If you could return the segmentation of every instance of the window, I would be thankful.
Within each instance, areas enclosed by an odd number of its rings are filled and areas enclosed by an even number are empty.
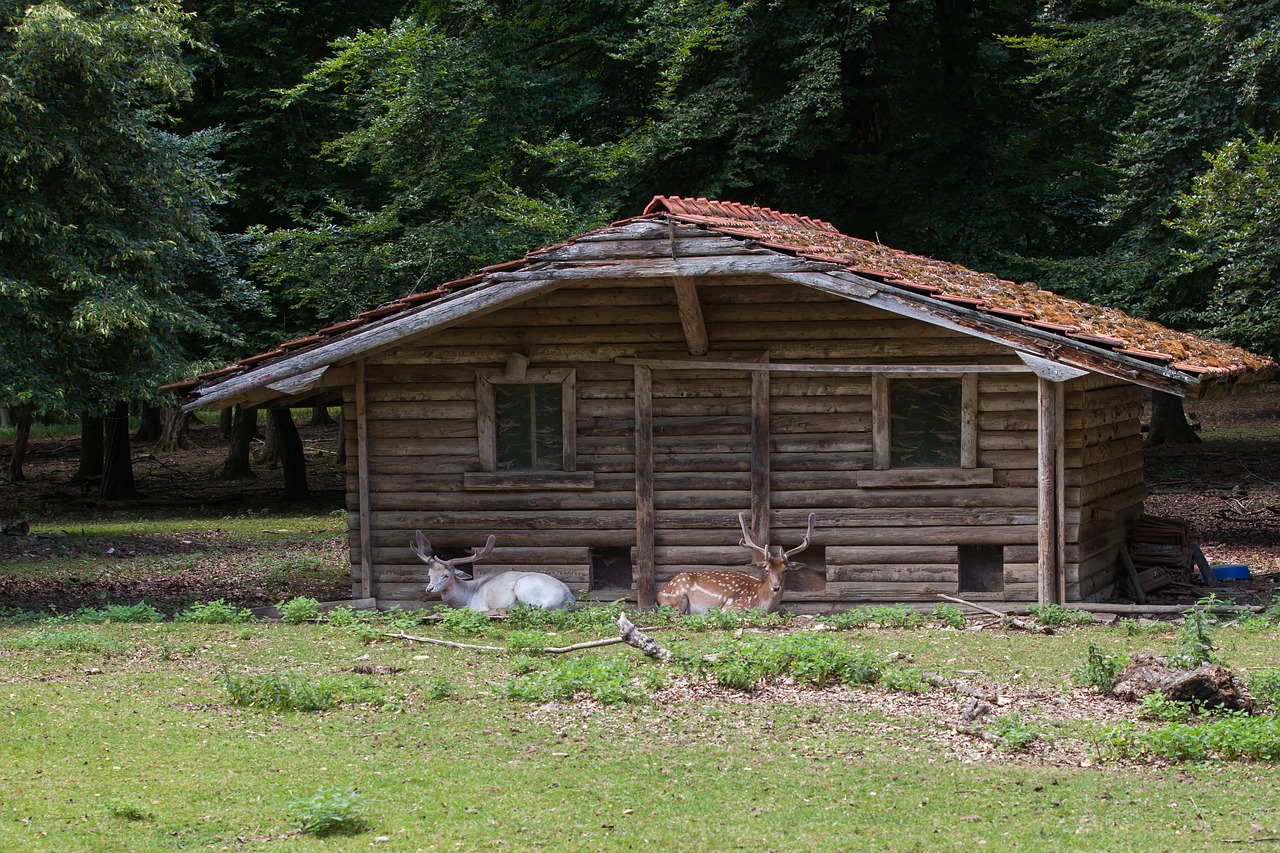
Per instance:
[[[958,546],[958,592],[1002,592],[1004,588],[1004,550],[1002,545],[980,545],[973,544]]]
[[[975,373],[959,376],[912,375],[895,377],[878,374],[873,377],[873,441],[875,469],[974,469],[977,461],[976,419],[977,383]]]
[[[630,547],[599,547],[589,549],[589,566],[590,570],[589,589],[594,590],[630,590],[634,582],[634,573]]]
[[[564,442],[562,389],[558,383],[497,384],[493,388],[495,403],[494,431],[495,437],[495,469],[499,471],[526,470],[563,470]]]
[[[478,370],[476,375],[477,435],[480,471],[464,475],[464,487],[477,489],[536,488],[591,488],[595,480],[590,472],[577,472],[576,441],[576,397],[575,370],[567,369],[527,369],[517,379],[502,370]]]

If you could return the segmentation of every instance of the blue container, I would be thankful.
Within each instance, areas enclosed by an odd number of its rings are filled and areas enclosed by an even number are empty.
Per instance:
[[[1247,579],[1251,578],[1251,574],[1248,566],[1239,564],[1223,564],[1219,565],[1211,565],[1210,568],[1214,575],[1217,581]]]

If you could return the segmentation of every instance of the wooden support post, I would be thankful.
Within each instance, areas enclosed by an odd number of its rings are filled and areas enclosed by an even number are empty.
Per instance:
[[[709,340],[704,318],[694,279],[686,277],[678,277],[673,280],[677,303],[678,312],[690,355],[697,356],[707,355],[709,349]]]
[[[1064,396],[1062,383],[1038,377],[1038,517],[1037,534],[1038,556],[1038,600],[1040,604],[1061,603],[1065,600],[1065,560],[1063,512],[1065,497],[1062,471],[1064,466],[1062,414]]]
[[[652,376],[649,367],[635,366],[634,371],[636,544],[634,565],[636,574],[637,604],[643,610],[656,606],[654,540],[654,509]]]
[[[366,398],[365,363],[363,359],[355,363],[355,408],[359,494],[359,530],[361,555],[360,598],[374,598],[376,587],[373,573],[371,520],[369,482],[369,441]]]
[[[770,515],[771,503],[770,480],[770,373],[764,369],[751,372],[751,502],[752,532],[755,541],[767,547],[770,540]]]

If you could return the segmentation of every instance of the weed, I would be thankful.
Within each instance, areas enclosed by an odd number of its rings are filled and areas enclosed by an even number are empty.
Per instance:
[[[307,621],[317,619],[319,615],[318,600],[303,596],[298,596],[286,602],[277,603],[277,609],[280,615],[281,620],[288,624],[300,624]]]
[[[1192,703],[1171,699],[1158,691],[1154,691],[1142,697],[1138,704],[1139,716],[1143,719],[1164,722],[1184,722],[1196,713],[1196,708]]]
[[[457,691],[452,682],[446,676],[430,676],[423,686],[423,697],[429,700],[438,701],[454,697]]]
[[[403,631],[415,628],[422,624],[423,613],[416,610],[404,610],[397,605],[389,609],[385,615],[386,619],[390,621],[391,625],[397,629]]]
[[[1130,722],[1108,727],[1095,736],[1094,743],[1102,757],[1133,758],[1155,757],[1179,761],[1199,761],[1208,759],[1235,760],[1280,761],[1280,718],[1269,716],[1253,717],[1237,713],[1229,713],[1208,718],[1204,721],[1192,724],[1176,723],[1144,731]]]
[[[303,833],[319,836],[324,836],[337,833],[355,833],[368,828],[362,813],[365,803],[355,790],[323,789],[311,796],[296,798],[289,803],[288,811],[294,826]]]
[[[148,821],[154,819],[154,814],[144,807],[128,801],[120,800],[112,800],[106,804],[107,811],[113,817],[130,821]]]
[[[1066,608],[1059,604],[1050,602],[1043,604],[1032,604],[1028,606],[1028,612],[1041,624],[1054,628],[1063,626],[1088,624],[1094,621],[1091,613],[1083,610]]]
[[[864,605],[855,607],[845,612],[819,616],[815,621],[830,628],[837,630],[847,630],[866,627],[873,622],[873,613],[870,607]]]
[[[893,605],[861,605],[842,613],[826,615],[817,618],[820,623],[837,630],[845,630],[868,627],[873,624],[888,628],[913,628],[922,626],[926,621],[925,615],[915,609],[902,604]]]
[[[1025,752],[1031,744],[1042,737],[1043,733],[1039,728],[1030,724],[1017,713],[1011,713],[994,719],[987,727],[987,731],[999,738],[998,749],[1011,752]]]
[[[544,629],[555,624],[556,611],[533,607],[523,604],[518,604],[509,610],[506,622],[507,626],[514,630],[533,629]]]
[[[1081,687],[1091,687],[1104,694],[1109,694],[1116,678],[1126,665],[1124,656],[1104,654],[1095,643],[1090,642],[1087,651],[1087,661],[1073,673],[1075,681]]]
[[[343,629],[349,629],[359,624],[360,620],[353,608],[348,605],[339,605],[329,610],[325,617],[325,622],[333,627]]]
[[[1255,673],[1248,681],[1248,689],[1251,695],[1265,708],[1275,712],[1280,706],[1280,670],[1274,669],[1264,669]]]
[[[967,619],[962,609],[952,604],[936,603],[931,614],[932,618],[946,627],[957,629],[964,629],[967,625]]]
[[[880,675],[880,667],[872,653],[854,650],[838,638],[825,633],[802,632],[777,637],[753,635],[725,641],[710,655],[699,658],[677,656],[677,661],[687,668],[699,671],[721,686],[743,690],[753,689],[763,682],[790,676],[798,682],[823,687],[830,682],[855,684],[875,681]]]
[[[9,607],[0,607],[0,625],[6,625],[10,626],[36,624],[44,618],[44,614],[31,610]]]
[[[513,650],[534,653],[540,653],[546,648],[552,645],[551,637],[545,632],[537,629],[514,630],[507,636],[507,646]]]
[[[538,671],[527,671],[512,678],[506,685],[507,694],[510,698],[533,702],[568,701],[579,695],[591,696],[604,704],[634,703],[644,700],[648,679],[644,686],[633,683],[634,663],[630,657],[615,657],[605,658],[593,655],[585,655],[577,658],[557,660],[549,669]]]
[[[886,667],[881,671],[877,682],[879,686],[890,691],[920,694],[927,693],[931,686],[924,678],[923,669],[916,667]]]
[[[255,674],[241,674],[225,673],[223,683],[235,705],[277,712],[292,711],[310,712],[328,710],[346,702],[376,701],[381,699],[381,689],[376,683],[356,676],[342,675],[321,676],[311,680],[277,673]]]
[[[1138,620],[1126,617],[1120,620],[1119,624],[1126,636],[1131,637],[1144,636],[1157,633],[1162,633],[1168,629],[1168,625],[1161,622],[1142,622]]]
[[[108,657],[126,652],[124,644],[114,639],[102,636],[84,625],[68,628],[39,628],[22,635],[0,641],[0,646],[20,650],[64,651],[97,653]]]
[[[1217,603],[1216,595],[1211,595],[1197,602],[1196,606],[1185,612],[1183,625],[1179,637],[1179,647],[1177,652],[1170,657],[1170,664],[1176,668],[1189,670],[1206,663],[1221,663],[1214,654],[1216,648],[1213,642],[1213,634],[1216,626],[1208,609]]]
[[[458,636],[466,637],[485,636],[494,632],[492,621],[486,613],[468,608],[456,609],[443,604],[436,607],[434,614],[439,617],[439,625],[442,631]]]
[[[619,600],[607,604],[597,605],[582,605],[548,612],[553,625],[562,630],[575,631],[591,634],[606,633],[615,633],[617,629],[617,618],[623,611],[626,601]]]
[[[253,615],[249,609],[239,608],[226,604],[224,598],[205,603],[192,605],[174,616],[174,622],[184,622],[208,624],[238,624],[252,621]]]
[[[49,624],[64,624],[68,623],[97,624],[109,622],[127,624],[144,624],[164,621],[164,615],[149,603],[140,602],[133,605],[107,605],[100,608],[82,607],[70,613],[45,618],[43,621]]]

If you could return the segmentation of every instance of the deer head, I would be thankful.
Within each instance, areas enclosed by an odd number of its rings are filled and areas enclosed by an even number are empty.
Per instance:
[[[428,583],[426,587],[427,593],[440,594],[457,580],[471,580],[471,575],[456,568],[460,564],[477,562],[488,556],[494,548],[496,537],[490,533],[482,550],[474,551],[471,555],[445,560],[433,555],[431,544],[420,530],[415,533],[415,539],[411,546],[412,550],[428,567]]]

